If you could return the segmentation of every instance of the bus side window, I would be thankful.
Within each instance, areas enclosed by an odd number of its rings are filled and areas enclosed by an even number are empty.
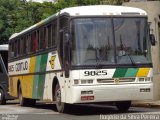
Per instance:
[[[51,46],[55,46],[57,37],[57,27],[56,22],[55,20],[52,24],[52,37]]]
[[[27,36],[27,44],[26,42],[27,46],[26,53],[29,54],[30,52],[31,43],[30,45],[31,38],[31,35],[29,33]]]
[[[43,49],[47,48],[48,44],[47,39],[47,31],[45,26],[44,29],[44,34],[43,32],[44,36],[44,40],[43,38],[44,42]]]
[[[41,28],[40,31],[40,47],[39,47],[41,51],[44,47],[44,39],[45,41],[44,36],[44,28]]]
[[[30,48],[30,53],[33,53],[34,51],[34,33],[31,33]]]
[[[20,55],[23,56],[24,55],[23,51],[24,45],[23,47],[23,43],[25,39],[23,36],[20,40]]]
[[[37,34],[36,45],[36,50],[37,52],[40,48],[40,32],[41,31],[37,30]]]
[[[22,48],[23,52],[23,54],[24,56],[27,52],[27,46],[26,42],[27,40],[27,36],[25,36],[22,42],[23,50]]]
[[[14,56],[17,57],[17,40],[15,40],[14,45],[14,54],[15,52]]]
[[[14,42],[10,42],[12,43],[9,43],[9,59],[14,57]]]
[[[52,38],[51,31],[52,33],[51,27],[52,29],[51,25],[48,25],[47,28],[47,37],[48,47],[51,47],[51,43],[52,41],[51,42]]]
[[[36,52],[37,40],[37,32],[35,30],[34,35],[33,46],[33,50],[35,54]]]
[[[18,39],[17,42],[17,56],[20,56],[20,39]]]

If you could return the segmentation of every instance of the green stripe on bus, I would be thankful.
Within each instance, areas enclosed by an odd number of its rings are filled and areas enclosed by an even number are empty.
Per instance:
[[[36,65],[35,72],[40,72],[40,71],[41,67],[40,69],[41,65],[40,67],[41,61],[41,55],[40,55],[36,57]]]
[[[33,88],[32,97],[36,99],[43,99],[44,86],[45,80],[45,74],[41,74],[43,75],[35,75],[34,78]],[[40,55],[36,57],[35,72],[42,72],[46,71],[47,60],[48,58],[48,54],[43,54],[45,55]]]
[[[46,74],[41,75],[39,76],[38,87],[38,97],[39,99],[43,99],[43,95],[44,89],[45,78]],[[44,54],[43,56],[42,54],[40,68],[40,72],[45,72],[46,70],[47,61],[48,57],[48,54]]]
[[[118,78],[116,77],[120,78],[118,77],[124,77],[126,73],[128,68],[117,68],[113,76],[113,78]]]
[[[136,77],[136,75],[139,69],[137,68],[129,68],[126,73],[125,76],[126,77]]]
[[[43,56],[42,54],[40,67],[40,72],[42,72],[46,71],[47,60],[48,58],[48,54],[44,54]]]
[[[32,96],[35,100],[36,99],[38,98],[37,94],[38,96],[38,87],[39,75],[34,75],[34,80],[33,87]]]
[[[37,95],[38,99],[43,99],[44,88],[45,78],[45,74],[43,75],[39,75],[38,88],[38,97]]]
[[[32,94],[33,98],[37,99],[38,95],[38,87],[39,75],[34,75],[33,89]],[[40,69],[41,65],[40,67],[41,61],[41,55],[37,56],[36,57],[35,70],[35,72],[40,72],[40,71],[41,67]]]

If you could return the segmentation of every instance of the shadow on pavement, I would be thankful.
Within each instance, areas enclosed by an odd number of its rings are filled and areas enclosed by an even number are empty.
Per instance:
[[[118,111],[116,107],[115,106],[102,104],[103,105],[87,104],[81,104],[79,105],[73,105],[69,108],[69,112],[66,113],[69,115],[79,115],[83,116],[88,115],[98,115],[103,114],[107,115],[112,114],[122,114],[123,112]],[[35,106],[30,107],[30,108],[41,109],[47,110],[51,110],[54,112],[52,113],[57,112],[56,107],[56,105],[54,104],[47,104],[44,102],[42,102],[38,101]],[[149,111],[150,112],[160,111],[158,110],[160,109],[154,109],[154,111],[150,111],[148,110],[153,108],[137,107],[134,106],[130,108],[128,112],[125,112],[125,114],[128,113],[126,114],[135,113],[144,113]],[[11,104],[15,104],[19,105],[19,103],[17,102],[10,102],[6,104],[8,104],[13,105]],[[149,109],[147,110],[144,109]]]

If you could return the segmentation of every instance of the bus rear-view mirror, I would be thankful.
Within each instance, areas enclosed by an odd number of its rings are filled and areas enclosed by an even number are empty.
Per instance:
[[[150,34],[150,41],[153,47],[154,46],[155,46],[156,43],[154,34]]]

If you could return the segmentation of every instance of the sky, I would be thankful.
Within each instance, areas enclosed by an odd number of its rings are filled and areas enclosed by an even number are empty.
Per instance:
[[[41,3],[45,1],[52,2],[56,1],[54,0],[25,0],[28,1],[32,1],[37,2],[41,2]]]

